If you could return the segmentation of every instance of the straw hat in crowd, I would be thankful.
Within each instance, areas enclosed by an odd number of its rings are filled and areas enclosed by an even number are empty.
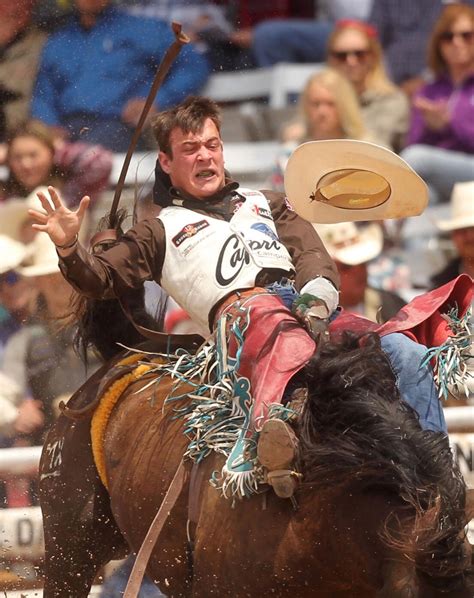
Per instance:
[[[326,141],[311,141],[303,144],[296,148],[290,157],[285,172],[285,189],[289,202],[300,216],[313,223],[329,223],[353,221],[366,221],[383,220],[389,218],[403,218],[421,214],[428,203],[428,189],[426,184],[406,162],[392,151],[377,145],[362,141],[339,139]]]
[[[24,241],[25,233],[24,228],[29,225],[33,221],[28,213],[28,209],[34,209],[44,212],[41,203],[36,193],[40,191],[47,193],[47,187],[39,187],[27,197],[22,199],[10,199],[0,204],[0,234],[8,236],[18,241]]]
[[[23,244],[5,235],[0,234],[0,274],[3,274],[9,271],[14,270],[23,262],[27,255],[27,247]]]
[[[368,262],[379,256],[383,248],[383,232],[381,227],[378,223],[373,223],[363,226],[357,226],[352,222],[345,222],[333,224],[316,224],[315,227],[325,246],[329,254],[334,260],[350,266],[353,266]]]
[[[27,255],[20,266],[15,269],[24,277],[43,276],[60,272],[58,264],[58,257],[55,246],[47,234],[41,232],[36,235],[34,239],[27,247]]]
[[[436,223],[441,231],[451,231],[466,228],[474,227],[474,181],[455,183],[451,196],[451,218],[447,220],[441,220]]]

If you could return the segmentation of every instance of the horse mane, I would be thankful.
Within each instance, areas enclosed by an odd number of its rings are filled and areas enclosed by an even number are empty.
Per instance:
[[[299,424],[299,462],[306,482],[320,487],[353,484],[362,489],[389,492],[398,497],[412,522],[410,527],[390,516],[381,532],[384,541],[400,554],[413,559],[418,570],[432,583],[459,583],[467,568],[464,546],[466,518],[465,511],[466,488],[462,476],[454,462],[447,435],[421,429],[417,414],[400,397],[390,362],[381,348],[379,336],[372,334],[365,336],[361,347],[355,334],[345,333],[339,344],[327,343],[315,354],[305,369],[308,393]]]

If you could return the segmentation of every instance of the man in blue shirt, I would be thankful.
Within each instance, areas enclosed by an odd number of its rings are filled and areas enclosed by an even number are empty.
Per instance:
[[[99,143],[117,152],[126,151],[135,125],[139,118],[158,65],[174,37],[168,23],[152,19],[138,18],[122,12],[111,6],[111,0],[75,0],[75,13],[68,24],[51,35],[43,51],[32,100],[31,116],[57,129],[59,133],[73,140],[81,139],[93,143]],[[187,95],[197,92],[205,83],[209,74],[207,60],[188,44],[183,49],[158,93],[155,105],[150,112],[151,117],[156,110],[165,109],[183,100]]]

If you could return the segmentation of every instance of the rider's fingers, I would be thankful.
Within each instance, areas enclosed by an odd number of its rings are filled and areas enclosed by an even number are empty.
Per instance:
[[[34,223],[33,225],[32,223],[32,228],[36,230],[44,232],[48,232],[48,225],[44,224],[38,224]]]
[[[51,200],[55,208],[57,209],[62,207],[62,203],[57,190],[52,186],[48,186],[48,190],[50,194],[51,198]]]
[[[84,196],[81,200],[77,211],[77,215],[80,219],[81,218],[83,217],[87,209],[90,202],[90,197],[88,196]]]
[[[48,214],[50,214],[54,211],[52,206],[51,205],[50,201],[43,192],[38,192],[37,195],[41,203],[43,208],[45,209]]]
[[[44,224],[47,223],[48,219],[48,215],[42,212],[33,209],[29,209],[28,212],[29,215],[39,222]]]

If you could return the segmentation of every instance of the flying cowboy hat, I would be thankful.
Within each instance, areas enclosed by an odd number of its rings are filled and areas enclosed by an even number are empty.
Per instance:
[[[368,142],[349,140],[309,141],[296,148],[290,157],[285,172],[285,190],[290,203],[299,215],[310,222],[323,223],[331,223],[353,221],[381,220],[389,218],[403,218],[421,214],[428,203],[428,189],[425,183],[405,161],[390,150]]]

